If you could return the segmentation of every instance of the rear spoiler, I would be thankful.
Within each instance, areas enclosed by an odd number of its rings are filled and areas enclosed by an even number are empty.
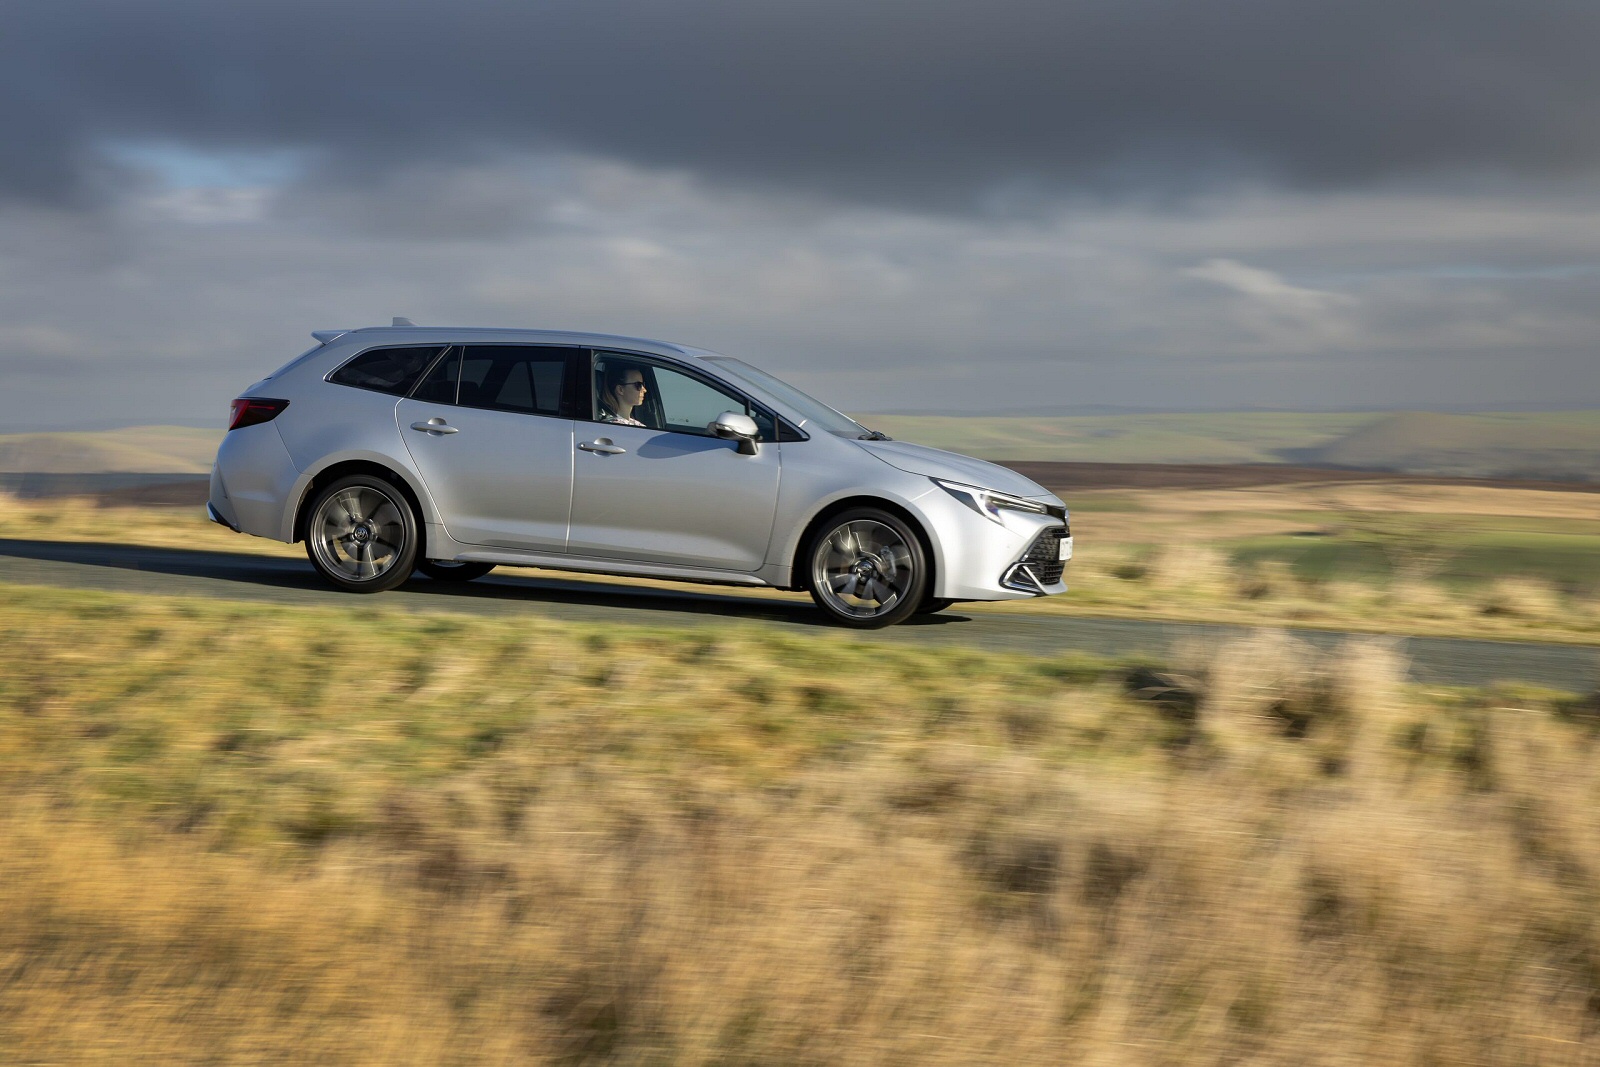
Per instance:
[[[324,330],[312,331],[312,335],[320,344],[324,345],[351,331],[346,329],[338,330]],[[392,327],[414,327],[416,324],[406,317],[394,317],[391,324]]]

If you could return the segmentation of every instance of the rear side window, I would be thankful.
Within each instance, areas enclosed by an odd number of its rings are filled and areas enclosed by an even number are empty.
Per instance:
[[[332,374],[328,380],[335,383],[397,395],[406,395],[444,346],[437,345],[424,346],[381,348],[365,352],[345,364]]]
[[[561,413],[567,370],[573,350],[559,347],[519,345],[473,345],[467,347],[460,369],[458,403],[464,406],[555,416]]]
[[[432,403],[455,404],[459,374],[461,348],[455,347],[434,365],[420,385],[412,395],[413,399]]]

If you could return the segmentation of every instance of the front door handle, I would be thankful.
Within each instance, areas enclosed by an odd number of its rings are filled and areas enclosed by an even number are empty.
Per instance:
[[[415,422],[410,425],[412,429],[434,434],[453,434],[459,432],[458,428],[450,427],[442,417],[435,417],[423,422]]]
[[[603,438],[593,441],[581,442],[577,445],[578,449],[589,452],[607,455],[624,454],[628,449],[612,443],[609,439]]]

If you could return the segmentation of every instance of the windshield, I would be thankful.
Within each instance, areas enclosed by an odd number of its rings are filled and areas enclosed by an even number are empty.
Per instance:
[[[719,368],[731,377],[750,385],[787,407],[804,421],[804,429],[820,429],[838,436],[858,438],[871,432],[852,419],[777,378],[735,357],[716,356],[705,358],[718,364]]]

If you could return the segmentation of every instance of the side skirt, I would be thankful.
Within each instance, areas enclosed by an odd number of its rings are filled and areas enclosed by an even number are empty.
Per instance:
[[[499,550],[471,548],[457,553],[451,559],[457,562],[479,562],[507,566],[519,566],[545,569],[714,584],[764,587],[770,584],[754,574],[607,559],[595,559],[562,555],[549,555]]]

